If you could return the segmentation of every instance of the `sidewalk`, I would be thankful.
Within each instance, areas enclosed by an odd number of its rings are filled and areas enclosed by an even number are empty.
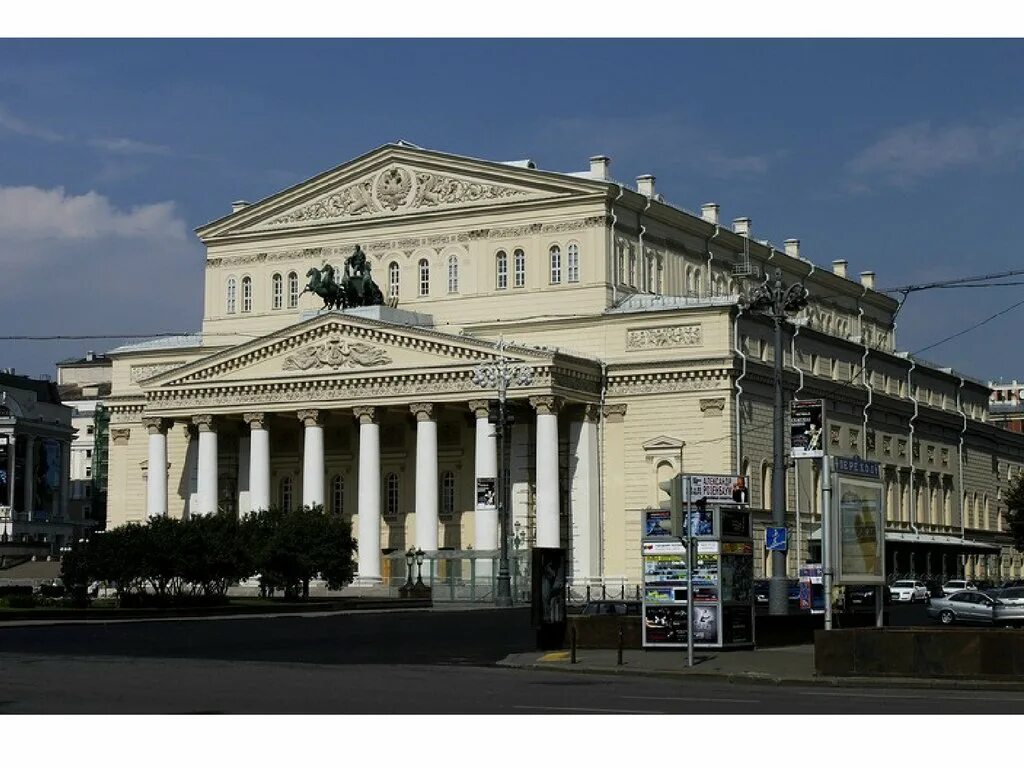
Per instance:
[[[870,688],[885,688],[892,687],[949,689],[1024,690],[1024,680],[1017,682],[975,680],[881,677],[821,677],[814,674],[813,644],[755,650],[721,651],[695,650],[693,668],[687,667],[686,649],[658,650],[623,650],[623,666],[617,666],[617,651],[605,649],[577,649],[577,664],[571,664],[569,650],[511,654],[497,664],[502,667],[578,673],[629,675],[656,677],[678,677],[738,684],[762,684],[796,686],[824,686]]]

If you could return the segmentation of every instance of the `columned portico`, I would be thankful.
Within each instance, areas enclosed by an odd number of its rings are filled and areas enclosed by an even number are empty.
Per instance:
[[[434,416],[434,406],[429,403],[414,403],[409,406],[417,421],[416,453],[415,542],[417,547],[428,552],[436,551],[438,544],[438,468],[437,423]]]
[[[325,472],[324,457],[324,431],[320,411],[316,410],[300,410],[297,415],[304,428],[304,439],[302,489],[303,489],[302,502],[304,506],[324,505],[324,476]]]
[[[355,406],[353,413],[359,424],[358,525],[358,583],[367,586],[381,582],[381,549],[380,545],[381,501],[380,426],[380,409],[372,406]]]
[[[536,410],[536,524],[537,528],[536,543],[539,547],[561,547],[560,524],[558,464],[558,410],[560,406],[560,399],[554,396],[530,397],[530,403]]]
[[[148,517],[167,515],[168,470],[166,421],[157,417],[145,417],[142,421],[148,432],[147,491],[147,504],[146,513]]]
[[[202,514],[215,514],[218,510],[218,442],[213,415],[206,414],[192,417],[193,424],[197,427],[198,435],[197,513]]]
[[[269,434],[266,428],[266,415],[261,412],[244,413],[244,418],[250,429],[249,474],[249,497],[251,511],[256,511],[270,509],[270,463]]]
[[[497,479],[497,444],[494,426],[488,422],[488,400],[471,400],[468,405],[476,417],[475,448],[475,472],[474,495],[479,487],[481,479]],[[475,498],[475,525],[474,548],[478,550],[493,550],[498,548],[498,522],[496,505],[481,503],[481,499]]]
[[[598,405],[586,405],[581,408],[581,413],[570,422],[569,430],[571,479],[570,510],[572,534],[573,570],[573,581],[584,582],[600,579],[600,523],[599,492],[600,480],[598,419]]]

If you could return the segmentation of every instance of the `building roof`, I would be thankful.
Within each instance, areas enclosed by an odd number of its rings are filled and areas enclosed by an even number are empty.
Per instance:
[[[38,402],[58,405],[62,404],[57,386],[54,382],[10,373],[0,372],[0,387],[7,387],[31,392],[35,394]]]
[[[197,332],[192,334],[158,337],[124,345],[109,350],[108,355],[130,352],[153,351],[168,349],[191,348],[200,347],[202,343],[202,334]]]
[[[57,367],[86,367],[109,366],[113,363],[112,359],[103,353],[98,354],[90,352],[86,356],[79,358],[69,358],[57,362]]]
[[[60,397],[65,401],[74,400],[93,400],[104,397],[109,396],[112,390],[112,386],[111,382],[104,382],[95,384],[80,384],[74,383],[57,385]],[[87,395],[84,390],[90,390]]]

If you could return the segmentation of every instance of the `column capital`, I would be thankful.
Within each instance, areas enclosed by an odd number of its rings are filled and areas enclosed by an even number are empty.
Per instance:
[[[415,416],[417,421],[430,421],[434,419],[434,403],[413,403],[409,404],[410,411]]]
[[[595,422],[599,420],[600,410],[599,404],[589,404],[582,404],[582,420],[588,422]]]
[[[122,427],[112,427],[110,430],[110,439],[113,444],[125,444],[129,441],[131,432],[130,428]]]
[[[141,420],[142,424],[147,430],[150,435],[164,433],[168,424],[163,418],[152,416],[144,416]]]
[[[201,415],[196,415],[192,417],[192,422],[197,428],[199,432],[215,432],[214,425],[214,416],[210,414],[205,414]]]
[[[321,411],[314,409],[306,409],[297,411],[297,418],[307,427],[317,426],[322,424],[322,420]]]
[[[468,406],[476,418],[486,418],[489,414],[489,401],[484,399],[476,399],[468,401]]]
[[[250,429],[265,429],[266,415],[264,412],[245,412],[243,416],[244,421],[249,425]]]
[[[378,406],[354,406],[352,409],[353,414],[359,424],[369,424],[379,422],[381,410]]]
[[[530,396],[529,401],[532,407],[537,411],[538,415],[556,415],[563,404],[562,398],[552,395]]]
[[[603,406],[603,415],[608,422],[615,423],[622,423],[627,410],[627,404],[622,403],[620,404],[612,404]]]

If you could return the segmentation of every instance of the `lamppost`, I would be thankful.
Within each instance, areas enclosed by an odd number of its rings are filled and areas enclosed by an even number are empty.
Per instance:
[[[411,597],[414,586],[412,579],[412,567],[416,557],[415,550],[411,547],[405,552],[405,559],[407,566],[407,578],[405,583],[400,589],[400,597]]]
[[[776,527],[785,527],[786,500],[785,495],[785,457],[784,436],[785,414],[783,403],[783,325],[790,315],[794,315],[806,307],[808,292],[801,282],[786,286],[783,282],[781,269],[776,269],[773,278],[767,280],[754,291],[747,304],[748,311],[769,317],[774,322],[774,378],[772,524]],[[782,616],[788,612],[788,589],[786,577],[786,551],[772,550],[772,575],[769,585],[769,614]]]
[[[509,385],[528,386],[533,380],[533,371],[530,366],[519,363],[510,363],[504,355],[505,341],[500,339],[497,345],[499,354],[498,360],[477,366],[473,371],[473,381],[478,386],[497,390],[498,400],[498,417],[495,428],[498,441],[497,484],[497,495],[496,504],[500,529],[499,569],[495,595],[495,604],[504,607],[512,606],[511,581],[509,567],[509,535],[507,493],[505,478],[505,437],[507,425],[506,396]]]

